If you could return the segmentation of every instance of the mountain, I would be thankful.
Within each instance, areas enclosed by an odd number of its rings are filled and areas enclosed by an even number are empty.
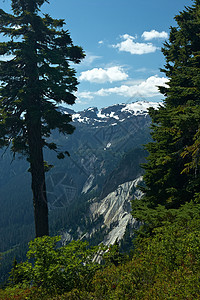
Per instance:
[[[62,140],[62,144],[66,146],[67,150],[72,154],[68,162],[68,167],[72,170],[76,170],[75,174],[70,171],[71,176],[76,185],[77,173],[77,168],[79,169],[79,173],[82,173],[82,176],[78,177],[77,189],[82,192],[85,193],[96,187],[102,188],[102,184],[105,182],[105,178],[117,167],[124,154],[133,149],[139,148],[150,139],[149,130],[150,119],[148,115],[148,107],[158,107],[159,103],[143,101],[129,104],[121,104],[115,105],[105,108],[99,110],[94,107],[77,113],[69,111],[72,115],[73,121],[76,129],[73,135],[67,137],[68,144],[66,141]],[[68,113],[67,109],[62,108],[64,113]],[[57,142],[61,141],[61,137],[59,135]],[[121,183],[117,181],[117,185]]]
[[[50,227],[51,234],[68,234],[75,239],[85,234],[95,230],[96,223],[103,225],[104,216],[100,214],[98,218],[90,217],[91,203],[100,203],[109,195],[116,191],[120,185],[133,181],[143,174],[139,165],[145,161],[146,153],[141,146],[150,140],[149,127],[151,121],[148,112],[148,107],[157,108],[160,103],[142,101],[128,104],[119,104],[100,109],[94,107],[78,112],[62,107],[57,108],[64,113],[72,115],[73,125],[77,128],[72,135],[64,136],[55,131],[51,135],[50,139],[60,145],[60,149],[68,151],[71,155],[63,160],[58,160],[54,152],[45,150],[45,161],[55,166],[46,174],[47,192],[49,205]],[[9,150],[0,152],[0,224],[0,252],[6,253],[7,260],[12,259],[14,254],[21,260],[28,241],[34,237],[34,228],[30,174],[28,170],[29,166],[25,159],[17,156],[14,161]],[[100,241],[104,240],[105,229],[92,236],[93,240]]]

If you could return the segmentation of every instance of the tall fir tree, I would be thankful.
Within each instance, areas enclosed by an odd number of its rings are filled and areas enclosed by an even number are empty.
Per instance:
[[[144,193],[142,200],[133,202],[133,216],[147,222],[151,220],[151,213],[153,218],[155,210],[161,206],[166,210],[177,209],[182,205],[189,201],[200,202],[200,175],[199,170],[200,130],[200,0],[195,0],[191,7],[185,7],[184,11],[179,13],[175,18],[178,26],[170,28],[170,32],[169,41],[164,43],[162,50],[166,60],[166,64],[161,71],[165,73],[168,80],[168,87],[160,87],[160,91],[165,97],[163,105],[157,110],[151,108],[149,112],[152,119],[152,137],[153,141],[146,145],[149,155],[147,159],[147,163],[142,166],[145,170],[144,180],[146,185],[142,189]]]
[[[6,41],[0,43],[0,55],[6,55],[8,60],[0,60],[0,147],[9,147],[14,154],[19,153],[26,157],[30,165],[30,170],[32,177],[32,186],[36,236],[49,235],[48,222],[48,209],[45,182],[45,170],[43,154],[43,148],[46,147],[57,152],[59,158],[64,158],[64,153],[60,152],[56,144],[48,141],[51,131],[57,128],[61,134],[71,134],[75,128],[69,123],[72,120],[70,115],[62,114],[57,108],[60,103],[73,104],[76,98],[73,93],[77,88],[78,83],[75,74],[75,70],[70,66],[70,62],[78,63],[85,57],[81,47],[74,46],[68,31],[64,29],[65,23],[63,19],[53,19],[47,14],[42,15],[39,8],[48,0],[12,0],[12,15],[0,10],[0,33],[7,37]]]

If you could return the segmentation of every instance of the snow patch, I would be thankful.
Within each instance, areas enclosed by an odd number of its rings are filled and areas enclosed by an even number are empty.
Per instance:
[[[102,114],[102,110],[100,110],[97,114],[98,117],[101,118],[109,118],[104,114]]]
[[[154,109],[158,109],[158,108],[161,103],[159,102],[153,102],[140,101],[136,102],[128,104],[123,108],[122,108],[121,112],[127,112],[131,113],[135,115],[148,114],[148,108],[153,107]]]
[[[119,120],[119,116],[115,115],[115,112],[111,112],[110,115],[111,118],[115,118],[115,119]]]
[[[72,114],[72,120],[81,123],[97,125],[95,123],[102,123],[108,122],[112,123],[112,120],[115,119],[120,122],[122,122],[127,119],[133,116],[142,116],[142,114],[145,118],[148,114],[148,108],[153,107],[154,109],[158,109],[160,105],[164,105],[162,104],[164,103],[160,102],[139,101],[137,102],[127,104],[115,105],[105,108],[103,108],[99,110],[95,107],[91,107],[83,111],[82,111]],[[116,123],[113,124],[115,125],[111,124],[110,125],[114,126],[118,124]]]
[[[104,149],[105,150],[106,150],[111,147],[111,143],[109,142]]]

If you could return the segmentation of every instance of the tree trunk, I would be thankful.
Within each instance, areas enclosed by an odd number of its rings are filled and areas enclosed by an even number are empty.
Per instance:
[[[36,237],[40,237],[45,235],[49,235],[48,222],[48,207],[46,193],[45,176],[43,155],[43,151],[41,133],[41,123],[40,118],[35,118],[35,116],[31,114],[27,114],[27,118],[28,120],[27,124],[28,136],[29,150],[30,168],[32,179],[33,204],[34,208],[35,228]]]

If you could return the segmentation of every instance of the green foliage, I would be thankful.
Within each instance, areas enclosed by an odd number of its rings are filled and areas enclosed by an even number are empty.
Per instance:
[[[199,161],[199,137],[200,115],[200,54],[200,38],[199,34],[200,22],[200,5],[199,1],[195,1],[193,6],[186,8],[175,17],[177,23],[177,27],[171,27],[169,41],[164,44],[162,51],[166,60],[165,68],[161,70],[168,76],[168,87],[160,87],[160,91],[165,95],[164,104],[158,110],[150,109],[149,113],[152,119],[152,135],[153,141],[146,145],[149,155],[147,159],[147,163],[142,165],[145,171],[144,180],[146,185],[140,189],[145,193],[141,201],[133,201],[133,216],[145,222],[155,223],[155,215],[157,214],[157,221],[162,220],[166,210],[177,209],[186,203],[192,200],[199,203],[200,168]],[[149,219],[152,214],[152,220]]]
[[[113,265],[97,272],[93,281],[94,285],[94,299],[200,299],[199,279],[200,271],[200,250],[199,246],[200,238],[200,220],[191,220],[180,226],[178,221],[167,226],[163,226],[154,231],[154,236],[149,238],[144,238],[138,245],[132,260],[128,263],[117,266]]]
[[[22,264],[15,265],[15,285],[4,290],[0,290],[0,299],[91,299],[95,300],[106,299],[177,299],[200,299],[200,219],[194,217],[196,213],[192,213],[192,204],[190,203],[183,210],[187,211],[185,218],[178,214],[174,220],[164,225],[153,230],[153,234],[149,237],[139,239],[131,260],[122,260],[119,254],[117,245],[112,246],[106,253],[108,264],[101,266],[94,263],[93,260],[96,252],[103,250],[98,248],[88,249],[87,244],[83,242],[73,242],[60,248],[55,244],[60,240],[58,236],[53,238],[47,237],[39,238],[30,243],[30,249],[27,255],[30,260]]]
[[[27,253],[28,260],[24,263],[16,264],[11,272],[10,281],[12,286],[13,285],[28,287],[32,286],[35,287],[39,287],[43,290],[46,290],[49,294],[62,293],[65,291],[69,291],[76,288],[90,289],[90,284],[96,270],[100,268],[100,265],[92,261],[94,258],[101,249],[98,247],[88,248],[88,242],[74,241],[67,245],[66,246],[58,247],[57,243],[60,241],[60,237],[51,237],[45,236],[41,238],[37,238],[29,243],[29,250]]]
[[[161,226],[166,226],[175,222],[180,226],[184,225],[184,223],[193,220],[198,220],[200,212],[200,204],[196,203],[193,201],[187,202],[179,208],[175,209],[167,209],[164,205],[159,205],[155,208],[149,208],[145,203],[141,203],[141,200],[133,200],[133,206],[136,209],[138,218],[144,220],[140,227],[135,232],[138,237],[148,236],[152,234],[152,230]]]
[[[106,251],[103,258],[104,258],[105,264],[106,266],[110,265],[113,265],[117,266],[121,264],[122,264],[123,261],[125,261],[125,256],[120,253],[119,245],[116,241],[114,245],[110,245],[109,249]]]

